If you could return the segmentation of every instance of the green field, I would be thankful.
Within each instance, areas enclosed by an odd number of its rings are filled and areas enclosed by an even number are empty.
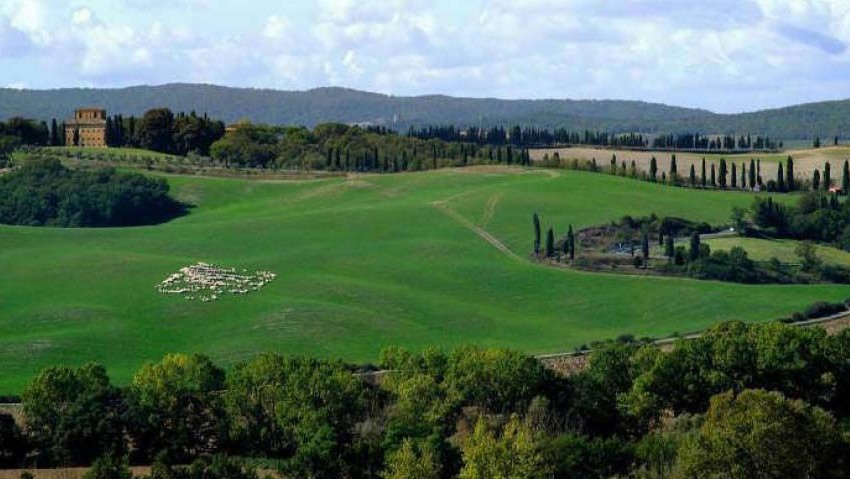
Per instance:
[[[531,248],[531,213],[537,210],[545,226],[554,225],[563,233],[569,222],[579,227],[607,222],[626,214],[641,215],[653,212],[718,223],[727,221],[732,205],[747,206],[753,200],[750,194],[696,191],[583,172],[486,168],[292,182],[257,181],[168,176],[178,197],[195,205],[190,214],[161,226],[106,229],[60,229],[0,226],[0,393],[16,393],[35,371],[50,364],[78,364],[93,359],[105,364],[118,382],[125,382],[140,364],[169,352],[203,352],[228,365],[262,351],[306,354],[364,362],[373,361],[382,347],[391,344],[419,348],[430,345],[449,347],[466,342],[515,348],[534,353],[563,351],[589,341],[627,334],[659,336],[700,329],[725,319],[763,321],[785,316],[817,300],[836,300],[848,297],[847,288],[836,286],[747,286],[677,279],[590,274],[535,265],[525,259]],[[278,279],[258,293],[204,304],[156,293],[153,286],[180,267],[199,261],[277,272]],[[470,229],[466,221],[478,225],[506,244],[518,257],[502,252]],[[440,201],[449,211],[434,206]]]
[[[792,240],[747,238],[733,236],[713,239],[704,241],[714,250],[728,250],[738,245],[746,250],[750,258],[757,261],[767,261],[774,257],[783,263],[800,264],[800,259],[794,251],[799,242]],[[816,253],[819,258],[827,263],[850,267],[850,253],[839,249],[825,246],[816,245]]]

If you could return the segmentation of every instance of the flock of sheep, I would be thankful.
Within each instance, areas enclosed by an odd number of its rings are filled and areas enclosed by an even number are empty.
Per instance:
[[[225,294],[244,295],[258,290],[276,278],[277,274],[267,271],[257,271],[252,274],[243,269],[241,273],[237,273],[235,268],[228,269],[212,264],[200,262],[199,263],[181,268],[179,272],[172,274],[155,287],[158,292],[164,294],[175,294],[184,296],[188,300],[198,300],[204,302],[215,301]]]

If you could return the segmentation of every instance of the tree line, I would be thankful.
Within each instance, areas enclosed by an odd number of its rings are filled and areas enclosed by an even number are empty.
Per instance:
[[[838,478],[848,477],[850,398],[850,332],[830,336],[822,329],[795,328],[779,323],[760,325],[728,323],[716,326],[697,339],[681,341],[665,352],[625,335],[620,340],[595,344],[584,371],[561,377],[533,357],[510,351],[465,346],[448,353],[432,348],[417,353],[400,348],[385,348],[378,363],[387,371],[379,383],[368,382],[350,365],[335,361],[263,353],[226,371],[203,355],[170,355],[140,368],[126,387],[113,384],[102,365],[50,367],[40,372],[24,389],[22,399],[26,422],[23,430],[7,416],[0,415],[0,460],[5,468],[26,465],[96,465],[106,479],[130,464],[155,464],[153,478],[192,477],[254,477],[245,464],[222,456],[260,458],[290,477],[331,478],[489,478],[718,477],[734,472],[733,477]],[[208,475],[180,476],[176,464],[191,464]],[[214,470],[229,470],[232,476],[213,474]]]
[[[698,133],[645,134],[641,133],[612,133],[592,130],[572,131],[565,128],[550,129],[518,125],[506,126],[493,126],[486,128],[472,126],[463,128],[452,125],[430,125],[408,128],[408,136],[424,139],[439,139],[452,142],[471,142],[482,145],[513,145],[518,147],[539,148],[578,145],[621,147],[640,149],[698,150],[713,151],[772,151],[783,147],[782,142],[760,135],[709,135]]]

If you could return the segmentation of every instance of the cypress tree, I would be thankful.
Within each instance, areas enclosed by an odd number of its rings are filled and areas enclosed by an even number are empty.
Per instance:
[[[746,189],[747,185],[747,170],[746,163],[742,163],[741,170],[740,182],[741,186],[742,189]]]
[[[763,183],[761,174],[760,163],[760,159],[756,159],[756,181],[758,185],[762,185]]]
[[[675,179],[678,173],[677,170],[677,165],[676,156],[674,153],[671,158],[670,169],[670,176],[671,180],[675,181]]]
[[[552,228],[549,228],[547,232],[545,251],[548,258],[551,258],[555,256],[554,239],[554,233]]]
[[[779,192],[785,191],[785,179],[782,162],[778,163],[776,186]]]
[[[534,244],[534,252],[535,256],[539,256],[541,243],[541,231],[539,217],[536,211],[533,215]]]
[[[701,185],[704,189],[705,188],[707,184],[706,171],[706,165],[705,158],[702,158],[701,179]]]
[[[691,234],[690,243],[690,257],[691,261],[695,261],[695,260],[699,259],[700,251],[700,246],[701,242],[699,234],[695,231]]]
[[[691,163],[689,177],[689,182],[691,187],[695,187],[696,185],[696,179],[695,166]]]
[[[57,121],[54,117],[51,122],[50,128],[49,139],[49,146],[59,146],[59,137],[58,130]]]
[[[734,189],[738,188],[737,187],[737,170],[736,165],[733,161],[731,164],[731,187]]]
[[[812,186],[812,191],[816,191],[820,189],[820,182],[821,176],[819,170],[815,169],[813,173]]]
[[[575,257],[576,248],[575,247],[575,237],[572,225],[569,225],[567,242],[569,243],[569,261],[573,261]]]
[[[727,182],[727,174],[728,176],[726,161],[721,157],[719,165],[719,184],[721,188],[726,188]]]
[[[850,163],[846,159],[843,166],[842,181],[842,190],[843,194],[847,195],[850,190]]]
[[[796,187],[794,175],[794,165],[793,158],[789,155],[786,161],[786,186],[788,191],[795,191]]]
[[[823,187],[824,191],[828,191],[831,186],[831,166],[829,162],[827,162],[824,167],[824,171],[822,179]]]
[[[716,181],[715,164],[713,163],[711,164],[710,175],[710,183],[712,188],[716,187],[717,185]]]
[[[665,256],[669,258],[671,261],[675,254],[674,239],[673,235],[667,235],[665,242]]]
[[[644,269],[646,270],[650,251],[648,234],[645,231],[643,234],[641,247],[643,260]]]
[[[749,185],[750,189],[754,189],[756,185],[756,167],[755,162],[752,158],[750,161],[749,180]]]
[[[650,181],[655,182],[657,181],[657,162],[655,157],[654,156],[651,158],[650,167]]]

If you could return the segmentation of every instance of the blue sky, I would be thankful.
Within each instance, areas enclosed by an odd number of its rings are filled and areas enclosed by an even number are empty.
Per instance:
[[[0,0],[0,86],[21,88],[106,87],[177,82],[200,82],[237,86],[288,89],[341,86],[399,95],[439,94],[512,98],[606,98],[642,100],[731,112],[850,97],[850,0],[487,0]]]

